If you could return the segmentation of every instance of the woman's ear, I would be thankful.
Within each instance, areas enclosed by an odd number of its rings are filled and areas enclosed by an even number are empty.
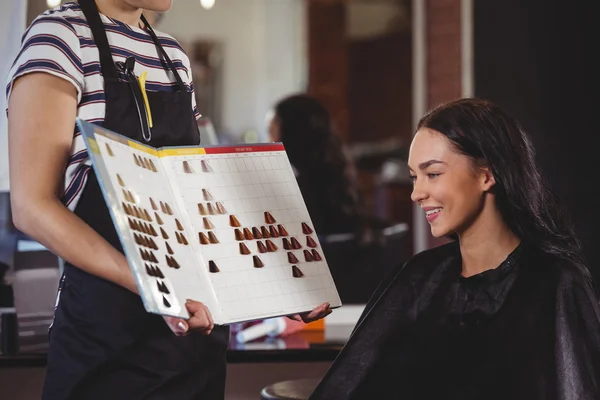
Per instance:
[[[485,166],[480,168],[480,181],[481,187],[484,192],[490,191],[496,183],[495,179],[492,172],[489,167]]]

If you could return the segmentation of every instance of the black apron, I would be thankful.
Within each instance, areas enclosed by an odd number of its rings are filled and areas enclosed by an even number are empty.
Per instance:
[[[47,372],[43,395],[45,400],[132,399],[224,399],[225,361],[229,332],[227,327],[217,326],[209,336],[194,333],[178,338],[170,330],[161,316],[147,313],[139,296],[113,283],[89,274],[74,266],[67,264],[61,281],[60,296],[51,330]],[[102,21],[93,0],[80,0],[79,4],[91,28],[95,43],[99,50],[106,100],[106,112],[103,127],[156,147],[167,145],[198,145],[199,134],[192,106],[191,96],[152,29],[142,17],[159,55],[177,80],[178,90],[170,92],[147,92],[155,126],[149,129],[145,108],[133,70],[135,60],[132,56],[124,63],[114,63]],[[91,170],[75,212],[80,217],[116,248],[123,251],[95,175]]]

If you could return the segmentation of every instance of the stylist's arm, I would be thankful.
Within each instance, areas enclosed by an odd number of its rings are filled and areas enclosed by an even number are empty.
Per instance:
[[[11,201],[14,224],[19,230],[43,245],[59,257],[89,273],[115,283],[137,294],[137,286],[125,256],[111,245],[60,201],[62,180],[73,141],[73,126],[76,116],[78,94],[74,85],[60,78],[44,73],[31,73],[18,78],[14,84],[8,106]],[[214,324],[209,311],[202,303],[191,301],[186,304],[191,317],[189,321],[173,318],[166,319],[169,326],[176,334],[184,334],[194,330],[209,334]]]

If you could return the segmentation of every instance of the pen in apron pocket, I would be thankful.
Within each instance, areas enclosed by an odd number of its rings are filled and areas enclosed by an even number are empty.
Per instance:
[[[151,129],[153,126],[152,115],[151,113],[150,106],[147,94],[145,88],[147,73],[147,71],[145,71],[138,77],[138,82],[140,86],[142,95],[147,113],[149,126]]]

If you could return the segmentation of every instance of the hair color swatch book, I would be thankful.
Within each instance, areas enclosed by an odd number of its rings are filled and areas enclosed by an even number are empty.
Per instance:
[[[210,308],[215,324],[226,324],[308,311],[327,301],[334,309],[342,304],[282,143],[230,146],[153,148],[84,121],[78,120],[95,171],[145,306],[149,312],[187,318],[186,299],[201,301]]]

